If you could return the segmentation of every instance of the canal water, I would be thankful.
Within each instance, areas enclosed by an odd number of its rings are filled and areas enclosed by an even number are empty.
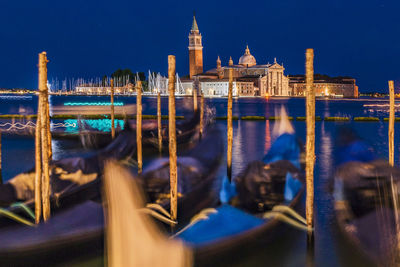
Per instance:
[[[342,122],[316,121],[316,128],[315,204],[315,242],[313,259],[306,257],[306,235],[302,232],[285,236],[271,248],[266,249],[244,257],[232,257],[232,260],[226,259],[218,264],[222,266],[357,266],[365,266],[369,263],[356,256],[352,249],[337,240],[336,236],[332,197],[329,191],[329,185],[335,168],[334,157],[337,130],[340,126],[345,125],[353,127],[359,135],[373,147],[377,155],[383,158],[387,158],[388,150],[388,123],[382,119],[388,116],[388,99],[378,99],[363,98],[359,99],[316,99],[316,116],[327,117],[337,116],[354,118],[372,116],[381,118],[380,122]],[[261,159],[268,150],[274,139],[272,132],[274,121],[257,121],[235,120],[233,124],[233,176],[237,175],[251,161]],[[33,168],[34,160],[34,143],[32,138],[24,138],[8,136],[4,136],[2,140],[2,147],[3,179],[7,180],[19,173]],[[234,99],[233,110],[233,116],[248,116],[253,115],[268,116],[275,116],[274,111],[284,105],[287,109],[288,115],[294,117],[305,116],[305,100],[301,98],[275,98],[271,99],[253,98]],[[36,112],[37,104],[37,97],[0,97],[0,114],[12,114],[19,113],[32,114]],[[51,105],[61,105],[66,102],[108,102],[110,98],[93,96],[88,97],[78,96],[51,96]],[[208,111],[216,116],[226,116],[227,99],[213,98],[204,100]],[[61,141],[53,141],[54,158],[60,158],[82,153],[81,151],[66,149]],[[177,115],[190,115],[192,98],[177,98]],[[143,114],[156,114],[156,98],[150,97],[144,97]],[[400,123],[395,123],[395,162],[398,166],[400,162]],[[305,121],[292,120],[293,125],[298,136],[305,142],[306,125]],[[135,97],[116,97],[116,101],[126,104],[135,103]],[[218,120],[217,123],[224,134],[226,144],[226,121]],[[162,98],[162,113],[167,114],[168,107],[167,98]],[[221,178],[226,174],[226,160],[224,159],[221,166],[220,173]],[[399,116],[400,112],[395,113]]]

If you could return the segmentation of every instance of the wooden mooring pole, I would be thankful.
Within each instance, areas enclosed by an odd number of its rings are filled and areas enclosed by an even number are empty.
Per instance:
[[[158,144],[159,152],[161,155],[162,151],[162,135],[161,112],[161,95],[159,91],[157,94],[157,118],[158,136]]]
[[[42,179],[41,156],[41,133],[40,129],[41,121],[41,115],[40,117],[41,112],[42,104],[41,105],[42,97],[40,96],[40,92],[39,90],[38,104],[38,108],[36,124],[35,131],[35,221],[37,225],[40,222],[42,210],[41,183]],[[39,82],[40,80],[40,73],[39,75]]]
[[[47,95],[45,100],[46,102],[46,127],[48,147],[48,157],[51,162],[52,159],[52,145],[51,128],[51,124],[49,108],[49,102],[48,87],[47,90]],[[46,80],[46,84],[47,86],[47,82]]]
[[[137,147],[137,152],[138,170],[138,174],[142,174],[142,85],[140,80],[138,80],[136,85],[137,97],[136,105],[137,103],[136,126]]]
[[[199,131],[200,137],[201,139],[203,134],[204,120],[204,96],[202,92],[200,94],[200,129]]]
[[[231,67],[229,70],[229,85],[228,94],[227,115],[227,175],[229,180],[231,180],[232,172],[232,150],[233,138],[232,117],[232,105],[233,77],[233,71]]]
[[[389,164],[394,167],[394,132],[395,112],[395,103],[394,84],[394,80],[393,82],[392,80],[388,82],[389,88],[390,105],[389,114],[389,127],[388,131],[389,155]]]
[[[314,57],[314,49],[307,49],[306,52],[306,128],[307,126],[306,134],[306,186],[306,216],[307,226],[310,232],[312,232],[313,224],[314,191],[314,173],[315,151],[315,90],[313,85],[314,71],[313,63]]]
[[[194,112],[196,112],[198,108],[198,102],[197,89],[195,86],[193,89],[193,104]]]
[[[39,97],[43,99],[40,101],[41,105],[40,114],[40,130],[41,134],[42,174],[42,206],[43,218],[46,222],[50,217],[50,188],[49,165],[49,150],[48,131],[49,123],[47,115],[47,100],[48,96],[47,79],[47,59],[46,52],[39,53],[39,90],[40,92]]]
[[[112,139],[116,138],[115,137],[115,130],[114,113],[114,80],[112,79],[110,80],[111,86],[111,131]]]
[[[4,183],[3,182],[2,175],[2,163],[1,159],[2,155],[2,149],[1,145],[2,141],[1,130],[0,132],[0,184]]]
[[[175,56],[169,54],[168,59],[168,73],[169,79],[168,83],[169,97],[169,143],[170,174],[170,193],[171,219],[176,221],[177,217],[177,178],[177,165],[176,142],[176,123],[175,118],[176,114],[175,105],[175,81],[176,63]]]
[[[389,88],[390,105],[389,112],[389,123],[388,132],[389,154],[389,164],[394,167],[394,133],[395,111],[395,99],[394,86],[394,82],[395,81],[391,80],[388,82]],[[391,186],[393,201],[393,209],[395,212],[396,234],[397,242],[397,252],[400,252],[400,225],[398,213],[398,209],[399,201],[397,193],[398,192],[397,185],[393,180],[393,176],[391,182]]]

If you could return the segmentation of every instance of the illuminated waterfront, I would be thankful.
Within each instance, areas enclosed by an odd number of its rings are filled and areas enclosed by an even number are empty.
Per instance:
[[[341,100],[319,100],[316,104],[316,115],[321,117],[332,116],[346,116],[350,117],[365,116],[378,116],[381,120],[377,122],[338,122],[316,121],[316,174],[315,179],[316,223],[315,260],[318,266],[336,266],[340,263],[346,263],[350,264],[360,259],[349,256],[345,259],[334,238],[334,234],[331,228],[334,223],[332,197],[327,188],[335,167],[333,157],[335,150],[336,130],[338,126],[345,124],[353,126],[362,137],[373,146],[378,155],[383,158],[387,158],[387,131],[388,123],[382,119],[388,116],[386,111],[382,108],[375,110],[365,104],[383,104],[388,100],[364,99],[343,99]],[[248,162],[261,158],[270,146],[273,139],[272,130],[275,121],[252,121],[238,120],[233,122],[234,131],[233,154],[233,175],[237,175],[245,167]],[[235,259],[235,264],[248,263],[261,263],[266,261],[285,266],[301,265],[305,264],[305,234],[299,231],[298,235],[287,237],[276,244],[272,250],[268,249],[256,252],[252,258],[246,259]],[[3,141],[3,165],[8,167],[3,169],[3,176],[6,180],[22,171],[33,167],[34,151],[33,139],[4,136]],[[255,115],[273,116],[276,108],[283,104],[287,106],[289,115],[295,117],[304,116],[304,99],[293,98],[279,99],[261,99],[247,98],[235,100],[233,110],[234,116]],[[0,99],[1,107],[1,113],[6,114],[13,113],[22,108],[31,112],[35,112],[36,98],[31,101],[12,99]],[[106,97],[53,97],[51,101],[53,105],[60,105],[65,102],[98,101],[107,101]],[[80,154],[78,150],[68,149],[63,142],[53,140],[54,156],[56,158]],[[216,116],[224,116],[226,112],[226,99],[206,99],[206,104],[215,111]],[[187,115],[191,114],[190,108],[191,98],[178,98],[177,103],[177,115]],[[143,98],[144,114],[155,114],[156,108],[156,98]],[[293,120],[293,124],[298,135],[305,142],[305,121]],[[109,130],[109,120],[96,120],[92,126],[100,130]],[[125,103],[134,104],[136,98],[122,97],[117,99]],[[226,131],[226,121],[216,121],[222,131]],[[400,154],[400,139],[395,139],[396,155]],[[167,101],[163,97],[162,113],[167,114]],[[219,177],[224,176],[226,167],[223,160]],[[285,257],[288,248],[291,248],[291,257]],[[400,124],[396,123],[396,132],[400,132]],[[226,266],[234,266],[233,262],[226,261]],[[399,156],[395,163],[399,164]],[[119,126],[122,122],[118,121]]]

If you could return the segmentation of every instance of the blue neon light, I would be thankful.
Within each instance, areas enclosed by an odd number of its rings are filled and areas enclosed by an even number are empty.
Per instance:
[[[111,106],[111,102],[66,102],[65,101],[64,106]],[[114,106],[122,106],[125,104],[122,102],[114,102]]]

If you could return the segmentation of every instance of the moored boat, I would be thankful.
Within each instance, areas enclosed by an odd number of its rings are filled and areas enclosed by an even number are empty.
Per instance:
[[[140,216],[133,207],[128,213],[119,208],[125,206],[140,206],[140,201],[134,198],[130,200],[118,195],[119,187],[113,184],[120,184],[125,181],[116,177],[106,179],[113,189],[107,189],[107,206],[111,207],[111,211],[106,218],[111,225],[107,231],[107,249],[113,263],[121,263],[127,266],[146,266],[157,261],[151,259],[164,258],[157,266],[191,266],[191,263],[207,266],[219,265],[223,261],[234,258],[239,254],[244,257],[256,249],[264,249],[289,229],[298,228],[302,230],[306,229],[305,221],[299,213],[303,205],[303,196],[304,188],[302,176],[301,151],[302,147],[293,133],[285,126],[283,131],[278,131],[278,137],[267,154],[262,161],[251,162],[243,172],[236,176],[232,183],[225,179],[220,194],[221,205],[216,207],[210,206],[193,216],[191,222],[172,234],[169,238],[156,230],[152,222],[145,216]],[[133,246],[135,255],[142,255],[136,259],[128,255],[133,252],[128,249]],[[289,122],[283,120],[276,126]],[[174,254],[174,260],[168,261]]]
[[[52,193],[52,207],[72,205],[87,199],[100,198],[100,183],[105,161],[112,159],[112,160],[129,162],[135,166],[136,152],[136,131],[128,127],[123,131],[107,146],[103,149],[83,157],[72,157],[53,161],[50,165],[50,173]],[[26,202],[29,206],[33,207],[35,169],[34,168],[27,172],[22,173],[11,179],[5,184],[0,186],[0,206],[7,206],[15,202]],[[197,128],[199,119],[199,114],[197,111],[190,120],[177,123],[177,136],[178,152],[183,152],[196,144],[198,140],[196,135],[198,132]],[[145,154],[156,154],[158,150],[154,145],[154,139],[157,139],[157,129],[151,128],[143,131],[143,149]],[[168,129],[163,129],[163,139],[164,151],[168,141]]]
[[[52,216],[48,222],[42,223],[35,227],[20,225],[14,222],[3,224],[0,230],[0,256],[2,263],[16,265],[24,265],[28,262],[33,265],[39,263],[56,263],[65,259],[78,258],[82,256],[101,255],[103,248],[104,231],[103,208],[100,203],[89,201],[81,204],[72,206],[68,209],[60,208],[52,210]],[[201,141],[190,150],[183,154],[178,156],[178,174],[181,182],[178,191],[180,196],[178,202],[179,215],[177,227],[202,209],[216,203],[218,192],[213,188],[216,181],[216,174],[223,151],[223,145],[220,132],[214,125],[206,129],[205,134]],[[151,197],[149,201],[155,206],[165,210],[169,210],[169,200],[166,196],[169,192],[169,175],[165,174],[169,172],[169,164],[167,159],[157,159],[144,169],[143,176],[134,179],[144,186],[145,190],[150,192]],[[2,218],[1,221],[7,220],[11,222],[9,218]],[[155,213],[149,207],[148,213]],[[110,172],[115,168],[109,167]]]
[[[340,142],[338,146],[337,160],[339,165],[334,176],[334,205],[337,225],[338,239],[369,264],[380,266],[396,266],[400,265],[399,249],[400,231],[398,210],[399,204],[398,200],[399,194],[398,189],[400,185],[400,168],[390,166],[388,162],[377,158],[370,147],[353,132],[347,129],[340,133]]]
[[[251,162],[243,172],[233,179],[233,183],[228,186],[226,180],[224,186],[228,192],[223,192],[223,200],[228,195],[229,201],[214,209],[209,209],[190,224],[177,234],[176,238],[182,240],[194,253],[195,262],[203,266],[215,264],[222,259],[232,257],[238,253],[243,256],[272,244],[274,240],[286,232],[292,227],[296,227],[305,230],[305,221],[299,214],[303,209],[303,197],[304,189],[302,173],[300,165],[300,147],[293,134],[282,134],[273,144],[269,153],[260,161]],[[234,189],[231,188],[234,183]]]

